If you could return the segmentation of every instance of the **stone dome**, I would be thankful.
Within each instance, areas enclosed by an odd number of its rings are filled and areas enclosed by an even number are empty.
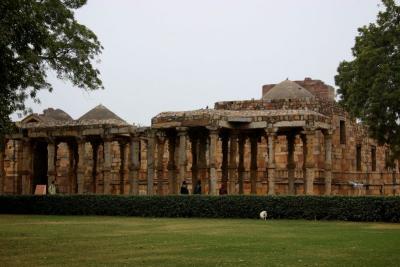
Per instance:
[[[114,113],[104,106],[100,104],[91,110],[89,111],[78,119],[79,122],[85,124],[107,123],[116,124],[126,124],[128,123]]]
[[[60,109],[49,108],[44,110],[43,109],[43,114],[40,116],[46,120],[59,121],[73,121],[72,117],[64,111]]]
[[[295,82],[289,80],[285,80],[271,88],[263,97],[263,100],[287,99],[295,99],[314,98],[314,95],[309,91]]]

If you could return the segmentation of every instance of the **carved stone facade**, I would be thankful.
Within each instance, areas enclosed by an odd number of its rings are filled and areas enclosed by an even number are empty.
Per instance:
[[[279,194],[302,195],[399,195],[399,168],[388,169],[386,162],[388,151],[387,146],[381,146],[368,136],[365,128],[350,117],[334,100],[334,89],[320,81],[307,78],[303,81],[284,81],[280,84],[263,86],[263,97],[259,100],[216,102],[214,108],[182,112],[163,112],[153,118],[151,127],[137,127],[129,124],[101,105],[75,120],[61,110],[48,109],[42,114],[33,114],[17,123],[18,133],[8,136],[0,155],[0,194],[33,194],[37,185],[55,183],[59,194],[108,194],[155,195],[178,194],[183,180],[187,183],[192,194],[196,183],[200,181],[202,194],[216,195],[220,193],[270,195]]]

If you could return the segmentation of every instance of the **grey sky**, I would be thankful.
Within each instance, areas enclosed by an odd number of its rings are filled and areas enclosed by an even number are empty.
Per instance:
[[[185,110],[212,107],[215,101],[260,98],[262,84],[279,82],[287,78],[295,80],[311,77],[333,85],[337,66],[342,59],[351,59],[351,50],[358,27],[375,21],[380,1],[374,0],[206,0],[199,1],[178,0],[89,0],[87,5],[76,13],[78,20],[96,33],[105,48],[99,65],[105,87],[104,91],[85,92],[66,83],[52,79],[56,91],[50,94],[45,90],[39,94],[42,101],[40,105],[31,105],[36,113],[48,107],[61,108],[75,118],[101,103],[129,122],[150,125],[150,119],[161,111]]]

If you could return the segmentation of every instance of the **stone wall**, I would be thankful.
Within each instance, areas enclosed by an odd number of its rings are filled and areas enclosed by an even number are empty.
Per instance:
[[[311,110],[322,114],[326,116],[339,115],[344,117],[348,117],[348,115],[336,102],[324,99],[307,100],[299,99],[283,99],[281,100],[255,100],[233,101],[228,101],[216,102],[214,108],[217,110],[236,110],[240,111],[251,110]]]

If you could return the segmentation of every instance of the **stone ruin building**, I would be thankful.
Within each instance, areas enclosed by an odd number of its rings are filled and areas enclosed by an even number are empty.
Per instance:
[[[202,194],[217,195],[222,186],[230,194],[285,195],[398,195],[398,168],[387,167],[388,150],[386,146],[381,146],[368,136],[365,128],[350,117],[335,101],[334,88],[320,81],[307,78],[302,81],[286,80],[278,84],[263,85],[262,99],[253,100],[216,102],[214,108],[180,112],[163,112],[153,118],[151,127],[139,127],[129,124],[101,104],[75,120],[60,109],[47,109],[41,114],[31,114],[16,124],[17,132],[7,137],[4,151],[0,151],[0,194],[33,194],[37,185],[54,183],[59,194],[98,194],[157,195],[177,194],[183,181],[187,181],[191,194],[196,181],[201,181]]]

